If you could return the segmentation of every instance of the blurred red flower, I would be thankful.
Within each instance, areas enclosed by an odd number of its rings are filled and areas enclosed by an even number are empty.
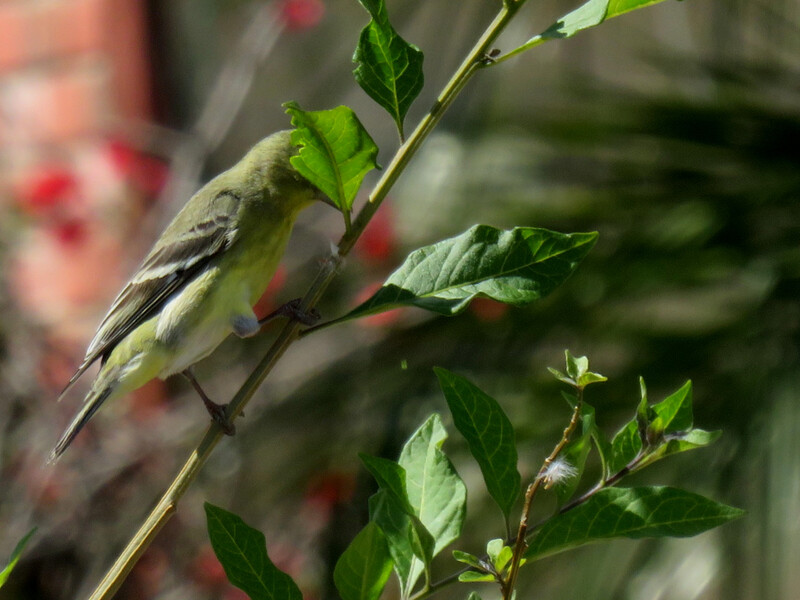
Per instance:
[[[403,309],[397,308],[359,319],[356,321],[366,327],[387,327],[395,323],[400,319]],[[355,301],[356,305],[359,305],[371,297],[381,286],[382,282],[377,282],[365,286],[357,295]]]
[[[494,322],[500,320],[507,312],[509,308],[508,304],[502,303],[489,298],[478,297],[473,300],[470,305],[470,311],[480,320],[487,322]]]
[[[150,196],[155,196],[164,188],[168,175],[168,166],[160,160],[136,150],[123,140],[119,139],[110,139],[107,144],[106,151],[110,161],[119,176],[128,182],[140,191]]]
[[[299,30],[311,28],[317,25],[321,20],[325,12],[325,6],[321,0],[283,0],[280,6],[279,11],[288,29],[293,30]]]
[[[27,213],[36,217],[44,217],[49,216],[54,212],[76,202],[80,196],[78,179],[73,171],[61,165],[47,165],[34,172],[27,180],[22,183],[20,192],[17,196],[20,208]]]
[[[366,262],[374,264],[381,264],[392,258],[397,244],[394,223],[394,216],[389,205],[383,204],[376,214],[374,215],[366,229],[357,242],[355,249],[361,259]]]
[[[281,263],[277,269],[275,274],[262,295],[253,308],[256,315],[260,318],[262,318],[276,309],[278,305],[275,299],[280,291],[284,286],[286,282],[288,273],[286,267]]]

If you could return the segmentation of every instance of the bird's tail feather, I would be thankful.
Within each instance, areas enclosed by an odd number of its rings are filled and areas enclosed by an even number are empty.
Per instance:
[[[89,393],[80,410],[66,429],[50,454],[47,463],[54,463],[63,453],[79,432],[113,391],[113,387],[109,386],[98,392],[93,391]]]
[[[77,381],[94,362],[99,357],[95,356],[87,356],[87,357],[70,379],[64,388],[60,393],[57,400],[60,401],[74,385]]]

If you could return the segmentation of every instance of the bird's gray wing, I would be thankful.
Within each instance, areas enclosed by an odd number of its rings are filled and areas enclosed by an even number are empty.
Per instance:
[[[209,264],[211,260],[229,247],[236,235],[238,198],[229,192],[222,192],[212,201],[203,220],[190,225],[191,214],[179,214],[146,257],[140,267],[117,297],[101,323],[89,346],[83,362],[62,392],[62,397],[92,363],[99,359],[105,360],[117,344],[134,329],[158,312],[170,296],[181,289]],[[169,232],[170,242],[161,242]]]

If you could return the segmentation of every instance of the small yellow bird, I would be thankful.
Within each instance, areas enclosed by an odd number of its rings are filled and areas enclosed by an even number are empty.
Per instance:
[[[183,372],[199,392],[209,412],[227,434],[233,432],[222,407],[208,399],[188,368],[211,353],[231,332],[243,338],[255,335],[267,319],[258,320],[252,309],[274,275],[299,212],[317,200],[333,205],[324,195],[293,168],[289,160],[298,150],[290,141],[290,131],[281,131],[262,140],[236,165],[214,178],[195,194],[169,224],[134,275],[119,294],[94,335],[83,362],[60,395],[59,400],[95,360],[100,360],[101,367],[80,410],[50,453],[49,463],[57,459],[104,401],[133,391],[156,377],[163,378]],[[279,314],[292,315],[290,305]]]

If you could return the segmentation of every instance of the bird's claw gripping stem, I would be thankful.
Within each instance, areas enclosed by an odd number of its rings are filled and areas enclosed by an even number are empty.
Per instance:
[[[263,325],[278,317],[284,317],[298,322],[307,326],[312,326],[318,322],[321,317],[319,312],[313,308],[307,311],[302,310],[300,307],[302,302],[302,298],[296,298],[284,304],[274,311],[263,318],[259,320],[259,325]]]

